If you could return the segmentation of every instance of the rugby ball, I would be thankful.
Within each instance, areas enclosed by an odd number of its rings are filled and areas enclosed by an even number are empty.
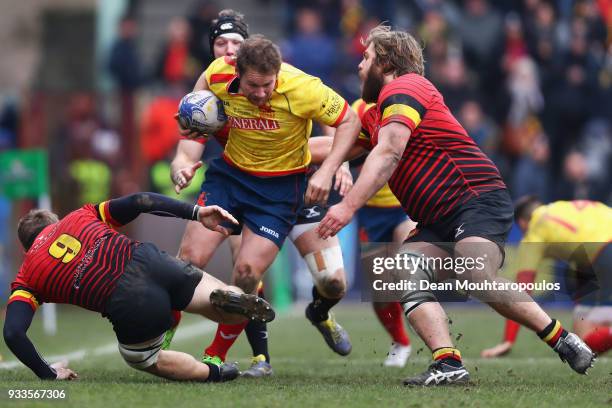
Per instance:
[[[180,100],[178,111],[178,119],[182,128],[196,131],[208,134],[212,134],[220,130],[225,124],[227,120],[223,107],[222,101],[215,96],[211,91],[206,90],[202,90],[187,94]]]

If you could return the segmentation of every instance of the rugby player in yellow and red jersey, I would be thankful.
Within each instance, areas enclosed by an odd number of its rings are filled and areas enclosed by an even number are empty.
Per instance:
[[[304,175],[312,158],[308,145],[313,120],[338,128],[337,132],[354,140],[358,134],[359,120],[342,98],[318,79],[280,62],[280,54],[272,43],[260,36],[243,41],[236,58],[219,58],[212,63],[195,86],[193,90],[210,89],[223,101],[229,129],[223,157],[214,161],[208,169],[206,182],[202,186],[201,203],[227,202],[242,223],[233,233],[242,233],[242,244],[235,260],[234,277],[236,284],[250,291],[259,281],[296,221],[296,212],[301,208],[305,184]],[[337,258],[336,244],[318,238],[303,254],[307,262],[312,253],[313,276],[321,276],[313,290],[314,299],[307,309],[307,317],[317,327],[333,350],[343,355],[349,354],[351,347],[347,334],[327,311],[342,298],[344,290],[321,293],[325,286],[332,286],[338,271],[344,272],[332,258]],[[337,144],[316,173],[310,178],[307,195],[327,199],[333,175],[349,147]],[[223,358],[243,327],[220,326],[214,342],[205,352]],[[209,249],[196,247],[188,242],[202,240],[201,228],[193,228],[189,225],[182,242],[194,252],[192,262],[200,260],[206,262]],[[224,238],[215,234],[209,241],[218,245]],[[180,257],[185,258],[185,254],[182,243]],[[185,183],[177,179],[177,184],[180,188]],[[303,226],[312,229],[312,224]]]
[[[535,197],[527,196],[518,200],[515,212],[515,218],[524,235],[519,248],[518,257],[519,267],[517,275],[517,282],[534,283],[539,264],[545,259],[561,260],[570,264],[569,274],[577,275],[567,277],[581,282],[582,288],[577,288],[577,297],[574,312],[574,332],[581,337],[592,350],[600,354],[612,349],[612,209],[603,203],[585,200],[559,201],[544,205]],[[511,320],[507,320],[503,342],[491,348],[482,351],[482,357],[496,357],[509,353],[514,344],[521,325]]]
[[[365,242],[386,244],[393,243],[402,244],[416,224],[410,220],[402,208],[400,203],[391,190],[387,183],[382,189],[381,189],[360,208],[357,213],[360,239]],[[405,317],[400,302],[372,302],[375,313],[385,330],[392,339],[391,347],[383,364],[387,367],[404,367],[411,353],[410,340],[404,324]],[[372,103],[368,104],[362,99],[358,99],[351,105],[361,120],[367,110],[376,105]]]

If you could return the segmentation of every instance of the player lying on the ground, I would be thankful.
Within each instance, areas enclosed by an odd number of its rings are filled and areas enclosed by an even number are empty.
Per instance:
[[[245,295],[240,288],[227,285],[204,272],[159,250],[152,243],[140,243],[112,229],[130,222],[142,213],[196,220],[206,227],[226,235],[229,233],[221,222],[237,223],[233,216],[218,206],[203,207],[180,202],[155,193],[138,193],[93,205],[88,204],[60,219],[48,210],[32,210],[18,222],[18,236],[26,252],[25,259],[11,287],[4,328],[4,339],[11,351],[41,379],[69,380],[78,377],[73,371],[60,365],[50,366],[38,353],[26,334],[38,306],[44,302],[73,304],[100,313],[111,322],[119,343],[120,354],[131,367],[168,379],[200,381],[227,381],[237,377],[239,371],[235,365],[204,364],[185,353],[161,350],[164,333],[172,323],[171,310],[180,310],[201,315],[218,322],[239,323],[248,318],[270,321],[274,318],[274,313],[267,302],[253,295]]]
[[[448,319],[436,296],[428,285],[450,279],[470,284],[477,283],[484,289],[471,292],[505,317],[515,320],[531,329],[577,372],[586,373],[595,356],[579,337],[566,331],[557,320],[552,319],[525,293],[506,289],[508,282],[495,276],[503,261],[503,247],[512,223],[513,208],[508,191],[495,165],[478,147],[451,113],[438,90],[424,76],[424,64],[421,46],[410,34],[381,26],[370,31],[366,44],[367,48],[359,67],[362,73],[362,96],[365,102],[376,102],[376,108],[364,113],[364,148],[370,150],[356,183],[340,204],[332,206],[318,228],[320,235],[324,238],[334,235],[351,220],[355,212],[387,182],[409,216],[419,223],[400,251],[405,261],[415,266],[412,270],[396,270],[394,278],[413,282],[400,298],[410,323],[432,352],[433,362],[425,372],[403,380],[406,385],[425,386],[469,382],[469,374],[462,361],[461,354],[454,346],[449,333]],[[462,273],[452,268],[431,268],[428,262],[449,259],[454,262],[457,258],[472,259],[472,266]],[[487,290],[494,281],[500,290]],[[313,199],[307,195],[307,204]],[[478,267],[473,263],[479,259]],[[426,289],[420,290],[424,282]]]
[[[612,349],[612,209],[604,204],[597,202],[581,200],[571,201],[559,201],[545,205],[533,196],[527,196],[518,201],[515,211],[515,218],[524,235],[518,250],[519,269],[517,275],[517,282],[530,283],[535,281],[538,266],[542,260],[548,258],[569,263],[570,267],[566,271],[568,279],[574,280],[581,286],[576,288],[576,305],[574,309],[574,331],[595,352],[602,353]],[[504,355],[511,351],[520,328],[520,324],[507,319],[503,343],[482,351],[482,357],[496,357]]]

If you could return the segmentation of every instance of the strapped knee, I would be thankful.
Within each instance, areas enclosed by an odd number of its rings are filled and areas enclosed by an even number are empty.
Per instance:
[[[132,367],[139,370],[144,370],[155,364],[158,359],[164,339],[164,335],[162,335],[152,340],[134,345],[127,345],[119,343],[118,347],[121,355],[127,364]]]
[[[325,248],[319,251],[310,253],[304,256],[305,260],[313,279],[315,286],[328,295],[332,297],[339,297],[344,293],[346,284],[342,278],[335,276],[337,271],[344,268],[342,253],[340,246],[334,246],[329,248]]]
[[[400,300],[406,317],[422,304],[429,302],[437,302],[436,296],[429,290],[423,290],[422,291],[420,281],[434,282],[435,280],[434,270],[429,268],[421,262],[415,262],[411,265],[417,265],[408,278],[409,281],[413,283],[410,288],[403,293]],[[423,258],[420,255],[412,253],[405,253],[405,257],[414,257],[419,259]]]

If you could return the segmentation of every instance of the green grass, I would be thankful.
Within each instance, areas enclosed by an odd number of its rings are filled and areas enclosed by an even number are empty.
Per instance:
[[[354,350],[348,359],[335,355],[326,347],[317,331],[302,316],[302,310],[282,315],[269,326],[272,361],[275,371],[275,377],[258,380],[239,379],[226,384],[205,384],[169,382],[128,368],[111,346],[94,354],[91,350],[112,344],[114,338],[109,323],[93,314],[73,308],[60,308],[59,334],[53,338],[42,335],[40,316],[35,320],[30,335],[44,356],[68,353],[86,349],[91,351],[85,358],[73,360],[71,366],[81,376],[79,381],[68,383],[39,382],[26,368],[0,369],[0,406],[30,406],[111,407],[117,406],[212,407],[426,407],[546,407],[612,407],[612,358],[601,357],[588,377],[577,375],[534,335],[523,330],[511,356],[497,360],[482,360],[477,356],[482,348],[496,343],[501,337],[503,322],[489,310],[478,308],[449,308],[453,335],[461,338],[457,341],[473,380],[471,386],[430,389],[412,389],[401,386],[401,378],[423,371],[431,356],[413,334],[413,355],[405,369],[388,369],[381,366],[390,342],[366,304],[347,304],[338,308],[337,319],[350,331]],[[211,338],[214,326],[200,324],[200,319],[187,315],[173,345],[175,349],[198,355]],[[65,390],[68,397],[64,402],[14,402],[7,399],[7,389],[31,389],[56,388]],[[242,336],[230,353],[229,359],[239,361],[242,368],[248,367],[250,354],[246,339]],[[2,342],[0,351],[6,362],[15,359]],[[553,314],[569,324],[571,317],[567,312],[554,311]],[[197,323],[202,335],[190,328]]]

